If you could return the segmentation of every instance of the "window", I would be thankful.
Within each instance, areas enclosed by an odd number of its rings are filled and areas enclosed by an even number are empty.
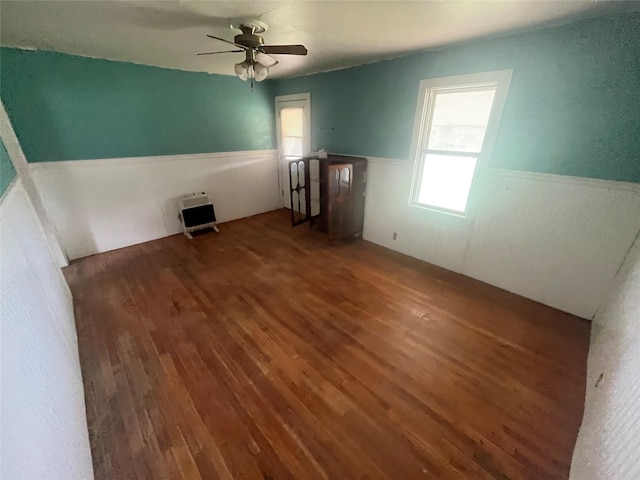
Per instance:
[[[303,128],[304,124],[303,120],[304,108],[288,107],[280,110],[281,118],[282,150],[285,160],[291,160],[303,157]]]
[[[511,70],[425,80],[420,83],[420,90],[414,130],[414,136],[412,149],[415,165],[410,204],[414,206],[422,207],[463,216],[467,216],[469,199],[476,172],[487,156],[492,146],[511,76]]]

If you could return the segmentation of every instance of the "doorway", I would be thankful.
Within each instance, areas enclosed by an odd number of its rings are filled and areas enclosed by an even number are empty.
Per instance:
[[[291,209],[291,205],[289,181],[289,162],[309,155],[311,151],[310,144],[310,93],[298,94],[275,97],[276,121],[276,129],[279,172],[279,185],[282,204],[285,208]]]

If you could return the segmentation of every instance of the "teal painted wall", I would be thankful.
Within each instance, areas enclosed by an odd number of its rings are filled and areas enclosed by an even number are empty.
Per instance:
[[[4,144],[0,138],[0,195],[4,194],[6,190],[16,176],[16,172],[14,167],[7,152]]]
[[[166,69],[48,52],[1,48],[0,53],[0,94],[28,161],[33,162],[252,150],[274,148],[274,130],[273,95],[269,84],[258,84],[252,93],[249,84],[234,77]]]
[[[606,17],[442,50],[410,55],[402,58],[326,73],[275,81],[274,91],[276,95],[311,92],[312,149],[323,148],[331,152],[400,159],[408,159],[420,79],[513,68],[513,76],[492,158],[492,166],[508,169],[640,182],[640,13]]]

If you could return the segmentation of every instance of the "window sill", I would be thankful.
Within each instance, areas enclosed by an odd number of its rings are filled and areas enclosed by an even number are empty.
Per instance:
[[[458,225],[465,226],[471,224],[473,220],[468,213],[461,213],[440,209],[426,205],[412,202],[408,203],[412,211],[419,215],[425,215],[435,220],[442,221]]]

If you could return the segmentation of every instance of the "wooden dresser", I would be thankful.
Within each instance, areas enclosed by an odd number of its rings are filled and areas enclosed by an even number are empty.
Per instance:
[[[291,202],[292,206],[292,225],[296,226],[307,222],[314,227],[327,234],[330,239],[346,238],[362,235],[364,215],[366,188],[367,158],[329,154],[327,158],[310,157],[291,161],[289,165]]]

